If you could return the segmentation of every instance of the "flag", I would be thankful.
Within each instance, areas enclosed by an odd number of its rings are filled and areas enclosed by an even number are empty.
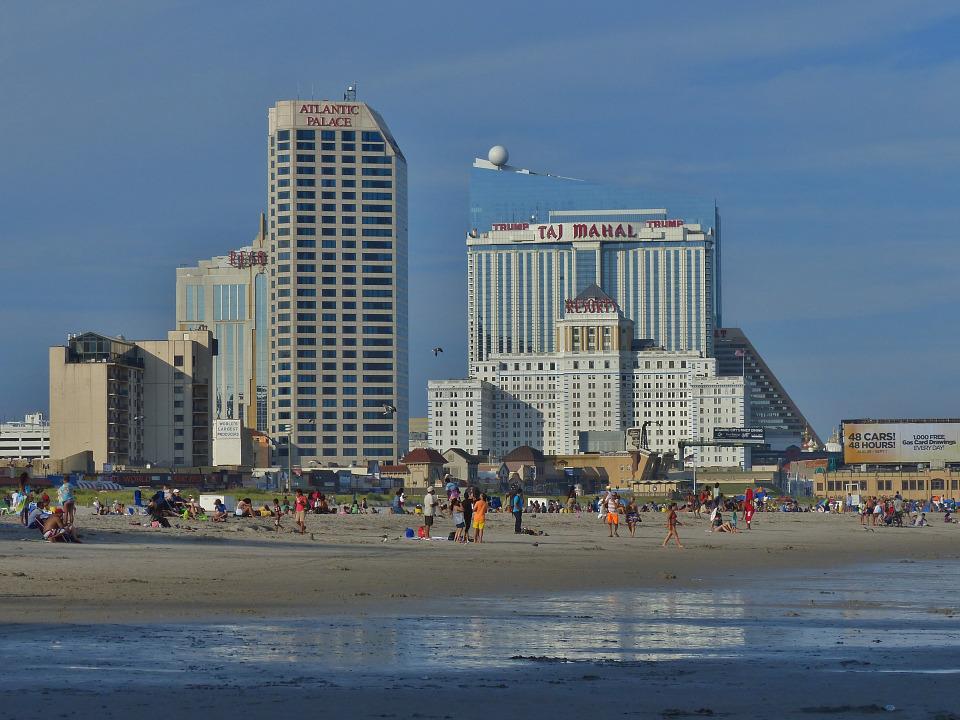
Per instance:
[[[742,349],[739,349],[735,350],[735,357],[739,357],[741,358],[745,357],[746,352]]]

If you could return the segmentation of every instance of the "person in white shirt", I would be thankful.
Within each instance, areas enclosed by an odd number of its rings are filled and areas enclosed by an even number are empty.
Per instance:
[[[430,485],[424,497],[423,507],[424,529],[424,538],[429,539],[431,536],[431,528],[433,524],[435,515],[435,510],[437,503],[436,496],[434,493],[434,488]]]

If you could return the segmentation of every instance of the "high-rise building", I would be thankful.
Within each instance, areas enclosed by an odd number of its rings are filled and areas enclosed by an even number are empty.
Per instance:
[[[293,465],[400,458],[408,442],[407,185],[405,157],[379,113],[349,93],[344,101],[282,100],[268,111],[267,172],[270,261],[270,365],[269,432],[273,437],[289,437]],[[287,445],[279,447],[280,462],[287,461]]]
[[[666,350],[710,353],[719,313],[720,245],[719,212],[712,202],[660,197],[631,188],[599,185],[556,176],[539,174],[506,165],[506,151],[494,147],[488,160],[475,159],[470,180],[470,230],[467,236],[469,361],[481,361],[493,353],[548,353],[556,351],[554,327],[564,305],[593,284],[601,287],[634,322],[637,339],[649,339]]]
[[[555,351],[540,353],[492,353],[486,360],[471,364],[471,378],[429,382],[428,389],[431,444],[442,450],[457,446],[473,454],[485,448],[501,459],[518,446],[529,445],[551,455],[583,452],[585,441],[593,435],[620,436],[620,450],[624,449],[628,429],[646,427],[650,450],[661,452],[676,451],[681,440],[712,440],[715,428],[743,428],[748,416],[742,377],[717,377],[715,360],[694,352],[664,350],[635,339],[634,324],[610,297],[594,284],[563,308],[556,324]],[[690,449],[700,466],[749,467],[750,455],[744,448],[706,447]]]
[[[50,457],[61,460],[90,451],[97,470],[105,465],[129,465],[206,466],[210,464],[211,435],[210,392],[213,358],[217,348],[209,331],[170,331],[166,340],[133,341],[88,332],[70,337],[66,346],[51,347],[49,355],[51,436]]]
[[[214,360],[212,386],[212,411],[214,420],[238,419],[246,427],[265,432],[268,426],[269,334],[268,265],[266,219],[261,214],[259,231],[251,244],[230,250],[228,254],[201,261],[194,267],[179,267],[176,272],[176,328],[181,331],[210,330],[217,342],[218,352]]]
[[[747,382],[751,425],[764,429],[765,440],[772,451],[781,451],[792,445],[800,447],[804,441],[805,433],[809,432],[818,447],[823,447],[823,443],[755,347],[741,328],[721,328],[716,331],[714,349],[719,373],[726,375],[743,375]]]

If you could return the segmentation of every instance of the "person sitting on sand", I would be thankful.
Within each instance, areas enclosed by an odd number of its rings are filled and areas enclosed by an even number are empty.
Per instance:
[[[26,527],[29,529],[35,529],[42,530],[45,522],[52,514],[48,509],[44,507],[41,500],[28,512]]]
[[[175,514],[181,514],[186,504],[186,501],[183,497],[179,489],[174,489],[171,500],[169,502]]]
[[[236,517],[253,517],[253,507],[249,498],[245,498],[238,501],[236,506],[235,513]]]
[[[740,531],[729,522],[724,522],[719,512],[712,528],[712,532],[739,533]]]
[[[222,499],[215,499],[214,508],[214,512],[212,518],[212,522],[226,522],[227,518],[227,511]]]
[[[68,526],[65,522],[65,513],[61,508],[57,508],[44,522],[43,527],[43,537],[49,542],[69,542],[78,543],[82,542],[78,538],[72,526]]]
[[[147,510],[148,515],[151,517],[152,522],[156,523],[160,527],[169,528],[170,524],[166,518],[167,512],[164,508],[165,502],[161,499],[160,501],[152,500],[148,503]]]

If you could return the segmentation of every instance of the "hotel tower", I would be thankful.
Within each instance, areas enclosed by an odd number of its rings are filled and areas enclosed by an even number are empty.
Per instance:
[[[408,434],[408,351],[407,188],[405,158],[380,114],[348,92],[345,100],[282,100],[268,110],[268,226],[270,249],[270,366],[269,435],[276,441],[280,464],[290,463],[305,469],[329,464],[398,459],[405,451]]]

